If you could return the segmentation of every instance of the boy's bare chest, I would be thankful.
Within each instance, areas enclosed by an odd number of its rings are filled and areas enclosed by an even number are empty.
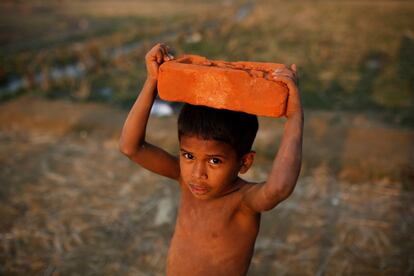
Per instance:
[[[241,199],[238,194],[230,195],[223,198],[211,200],[200,200],[195,198],[188,192],[184,192],[183,191],[179,209],[179,214],[177,220],[177,229],[181,234],[198,239],[215,239],[226,238],[247,228],[251,230],[253,226],[257,223],[257,218],[250,214],[244,213],[241,209]]]
[[[254,244],[259,228],[260,214],[246,213],[241,209],[241,199],[240,194],[234,194],[215,200],[207,201],[195,199],[190,192],[186,190],[182,191],[178,216],[174,234],[169,251],[168,257],[167,268],[168,275],[245,275],[253,252]]]

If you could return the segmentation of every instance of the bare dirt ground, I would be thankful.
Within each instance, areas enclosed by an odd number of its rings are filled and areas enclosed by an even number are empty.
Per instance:
[[[52,101],[26,96],[0,104],[0,274],[11,275],[163,275],[168,246],[173,230],[179,193],[174,182],[150,173],[134,165],[117,150],[117,141],[126,111],[98,104]],[[301,178],[292,197],[270,212],[263,214],[261,231],[258,237],[249,275],[412,275],[414,271],[414,242],[412,236],[414,221],[414,148],[414,130],[383,123],[377,114],[306,111],[304,160]],[[255,180],[265,179],[282,132],[282,120],[262,119],[259,134],[255,145],[258,155],[255,165],[246,178]],[[151,118],[149,139],[165,147],[172,152],[176,151],[175,117]]]

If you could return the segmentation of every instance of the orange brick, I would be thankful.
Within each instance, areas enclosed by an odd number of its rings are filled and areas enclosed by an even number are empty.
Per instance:
[[[284,83],[272,81],[268,79],[271,71],[285,65],[272,63],[246,62],[228,62],[217,60],[209,60],[201,56],[191,55],[186,55],[174,60],[163,63],[159,68],[158,87],[159,96],[164,100],[184,102],[196,105],[203,105],[221,109],[221,108],[265,116],[279,117],[285,114],[288,92],[288,88]]]

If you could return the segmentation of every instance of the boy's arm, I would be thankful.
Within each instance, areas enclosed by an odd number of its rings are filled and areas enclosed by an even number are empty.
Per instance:
[[[300,172],[302,156],[303,125],[304,119],[298,88],[296,82],[296,65],[292,65],[291,70],[287,68],[276,71],[273,76],[273,80],[283,82],[289,87],[289,92],[286,115],[288,121],[285,123],[283,137],[278,151],[273,163],[271,171],[268,180],[264,183],[253,185],[246,193],[244,199],[244,203],[253,210],[259,212],[269,210],[273,208],[279,203],[287,198],[292,193],[297,181]]]
[[[173,58],[168,52],[168,47],[163,44],[157,44],[148,52],[145,58],[147,70],[147,79],[138,97],[128,115],[123,127],[119,143],[120,151],[129,157],[133,161],[147,169],[158,174],[177,180],[179,177],[179,164],[178,159],[162,149],[151,144],[145,140],[147,123],[156,94],[156,89],[158,73],[158,67],[163,61],[167,61]]]

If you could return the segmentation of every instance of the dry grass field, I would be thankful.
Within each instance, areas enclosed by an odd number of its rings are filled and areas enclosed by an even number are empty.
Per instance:
[[[165,41],[174,47],[176,54],[191,53],[229,60],[250,60],[298,63],[300,71],[300,86],[305,108],[304,158],[300,179],[292,196],[275,209],[264,214],[249,275],[412,275],[414,271],[414,114],[414,5],[409,1],[282,1],[276,0],[172,1],[10,1],[0,2],[0,275],[164,275],[167,250],[173,232],[179,195],[175,183],[139,168],[118,152],[117,144],[123,121],[145,75],[143,57],[154,42]],[[283,119],[260,118],[260,129],[254,146],[258,157],[246,177],[257,182],[266,178],[283,131]],[[173,153],[177,153],[177,139],[172,128],[177,118],[173,116],[150,119],[148,139]]]
[[[31,97],[23,97],[0,106],[0,175],[2,179],[0,213],[2,217],[0,251],[2,273],[16,275],[48,274],[53,275],[163,275],[167,249],[172,234],[179,194],[175,183],[150,173],[134,165],[117,150],[117,139],[126,112],[100,104],[52,101]],[[356,113],[308,111],[306,116],[304,164],[299,182],[293,196],[274,210],[263,215],[263,221],[249,275],[410,275],[414,265],[412,230],[414,225],[413,212],[414,130],[385,124],[368,114]],[[280,121],[262,118],[255,148],[258,153],[256,164],[246,177],[252,180],[265,180],[272,159],[283,129]],[[175,117],[151,118],[149,139],[173,152],[177,151],[177,140],[171,127],[176,121]]]

